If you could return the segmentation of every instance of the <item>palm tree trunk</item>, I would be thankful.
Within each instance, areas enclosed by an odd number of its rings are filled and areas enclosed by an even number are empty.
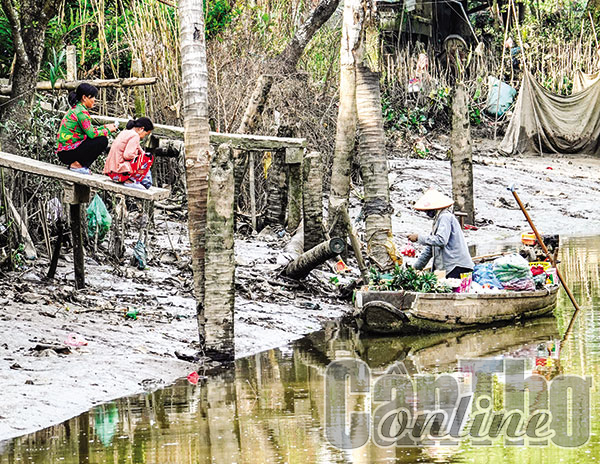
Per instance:
[[[204,273],[206,218],[210,143],[209,138],[207,86],[208,82],[206,59],[203,0],[180,0],[178,4],[180,19],[183,101],[184,134],[186,175],[188,194],[188,225],[190,240],[197,312],[199,339],[202,348],[205,347],[206,335],[204,307]]]
[[[360,139],[360,162],[361,174],[364,186],[366,232],[367,248],[371,260],[381,269],[389,269],[393,264],[389,251],[392,241],[391,214],[393,210],[389,201],[388,167],[385,151],[385,137],[381,109],[381,101],[379,83],[379,74],[373,72],[367,67],[361,65],[357,67],[356,80],[356,98]]]
[[[231,147],[227,145],[220,145],[211,163],[207,207],[206,249],[205,264],[205,301],[210,302],[206,311],[206,352],[213,358],[218,358],[222,360],[233,361],[235,353],[234,334],[234,305],[235,299],[234,288],[235,268],[234,245],[234,178]]]
[[[340,98],[336,132],[335,148],[332,169],[328,213],[328,226],[330,236],[346,238],[347,234],[346,228],[342,219],[343,215],[342,210],[347,211],[349,198],[351,167],[355,143],[357,119],[356,106],[356,63],[360,58],[360,34],[362,27],[362,19],[364,15],[360,0],[346,0],[344,4],[342,39],[340,53]]]

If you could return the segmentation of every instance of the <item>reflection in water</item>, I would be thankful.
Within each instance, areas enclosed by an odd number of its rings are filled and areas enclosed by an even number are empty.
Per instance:
[[[455,372],[458,358],[509,357],[534,361],[541,347],[552,347],[568,325],[574,309],[562,291],[555,317],[534,320],[518,325],[457,333],[404,337],[365,337],[339,324],[329,324],[323,331],[306,337],[289,347],[265,352],[238,361],[233,369],[213,375],[195,387],[183,380],[170,388],[100,406],[67,422],[0,445],[0,464],[21,462],[52,463],[116,462],[121,463],[274,463],[467,462],[506,462],[538,464],[548,462],[588,462],[600,457],[598,438],[600,392],[592,388],[592,436],[589,443],[579,448],[504,446],[502,439],[490,447],[472,447],[466,440],[457,447],[433,446],[422,448],[380,448],[370,443],[356,450],[340,451],[324,440],[324,369],[333,360],[351,357],[365,361],[375,377],[380,375],[400,360],[410,373],[434,373]],[[592,376],[595,384],[600,383],[600,291],[599,287],[600,239],[573,239],[562,243],[561,266],[582,308],[573,326],[573,333],[561,347],[559,364],[563,373]],[[350,410],[364,410],[362,397],[349,397],[345,406]],[[494,391],[502,402],[503,388],[495,383]]]

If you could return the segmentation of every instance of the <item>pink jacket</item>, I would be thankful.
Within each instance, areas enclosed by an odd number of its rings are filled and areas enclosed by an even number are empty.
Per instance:
[[[134,129],[122,131],[116,138],[112,144],[111,148],[104,167],[104,174],[108,174],[112,172],[119,173],[132,172],[132,168],[129,162],[135,159],[135,157],[144,153],[140,145],[140,139],[139,135]]]

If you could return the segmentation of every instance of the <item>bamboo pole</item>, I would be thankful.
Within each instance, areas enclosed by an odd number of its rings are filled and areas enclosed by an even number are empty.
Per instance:
[[[77,81],[77,58],[76,47],[73,45],[68,45],[66,49],[66,63],[67,67],[66,80],[69,81]]]
[[[58,79],[53,87],[50,81],[41,81],[36,84],[36,90],[41,91],[71,90],[75,90],[80,84],[85,82],[100,88],[113,87],[129,87],[149,85],[154,85],[157,81],[157,77],[145,77],[141,78],[131,77],[132,78],[112,79],[95,79],[83,81],[76,80],[72,81],[68,81],[63,79]],[[12,86],[0,86],[0,95],[11,95]]]
[[[549,252],[543,241],[542,237],[539,233],[514,187],[509,187],[509,188],[523,213],[532,230],[533,231],[540,246],[550,261],[553,267],[556,268],[557,275],[575,309],[573,316],[563,338],[563,342],[567,338],[571,331],[577,314],[580,312],[580,308],[575,298],[557,266],[554,257]]]

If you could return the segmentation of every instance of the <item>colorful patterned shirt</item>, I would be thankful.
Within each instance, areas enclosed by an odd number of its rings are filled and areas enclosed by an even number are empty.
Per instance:
[[[58,142],[56,152],[67,150],[72,150],[76,148],[87,138],[94,138],[102,136],[108,136],[111,132],[104,126],[93,126],[91,120],[90,114],[82,103],[78,103],[75,107],[71,108],[65,115],[61,122],[57,138]]]

